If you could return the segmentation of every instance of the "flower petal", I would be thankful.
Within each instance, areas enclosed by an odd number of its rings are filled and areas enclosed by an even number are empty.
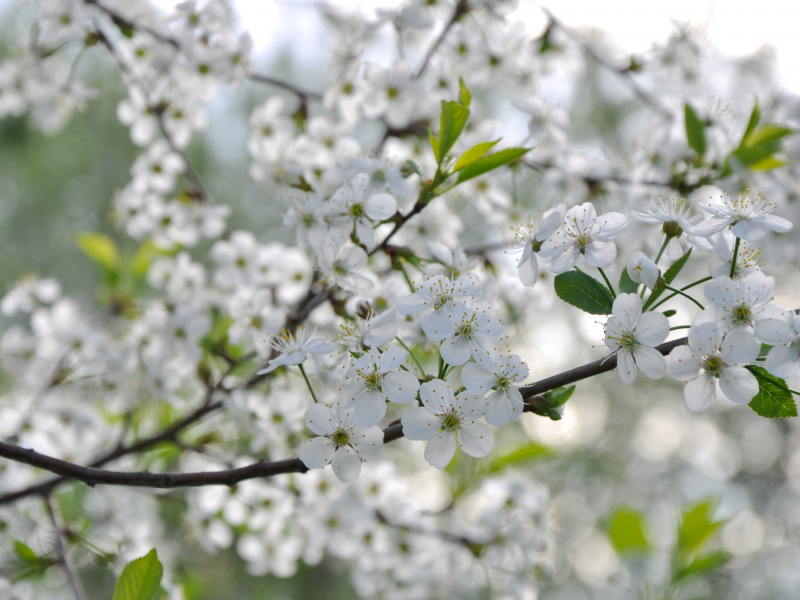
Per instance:
[[[800,352],[797,346],[778,346],[772,348],[769,352],[765,365],[766,369],[775,376],[787,379],[792,377],[800,371]]]
[[[478,458],[488,455],[494,445],[494,439],[493,434],[489,427],[481,423],[474,423],[467,425],[463,425],[458,431],[458,445],[468,455]]]
[[[690,411],[697,413],[701,413],[707,411],[714,404],[716,397],[716,388],[714,376],[703,374],[687,382],[684,391],[685,404]]]
[[[448,364],[457,366],[462,365],[468,361],[471,355],[472,349],[470,344],[464,336],[458,335],[449,338],[443,341],[440,347],[440,352],[442,357]]]
[[[374,220],[379,221],[389,218],[397,212],[397,203],[394,197],[387,193],[377,193],[370,197],[365,204],[365,211],[368,217]]]
[[[655,346],[662,343],[666,339],[669,334],[669,321],[661,312],[647,312],[641,316],[636,327],[636,340],[640,343],[647,346]]]
[[[721,390],[728,399],[739,404],[747,404],[758,394],[759,386],[755,376],[749,371],[743,367],[727,367],[722,370],[719,381]]]
[[[386,404],[382,395],[376,392],[368,392],[355,399],[354,406],[353,420],[360,428],[368,428],[377,424],[384,416],[386,412]]]
[[[364,429],[358,428],[353,430],[349,442],[356,450],[360,454],[378,451],[383,446],[384,440],[384,431],[379,427],[371,427]]]
[[[432,314],[423,318],[421,324],[423,330],[429,339],[433,341],[441,341],[454,335],[456,328],[452,321],[443,315],[437,314]]]
[[[305,411],[305,422],[310,430],[319,435],[328,435],[332,434],[336,431],[338,423],[334,423],[331,408],[323,404],[314,404]]]
[[[634,357],[637,365],[644,375],[652,379],[661,379],[665,374],[667,367],[665,358],[660,352],[649,346],[639,346],[634,352]]]
[[[336,450],[334,443],[329,439],[325,437],[318,437],[306,441],[301,448],[299,458],[308,469],[318,468],[322,468],[329,464],[333,458]]]
[[[348,446],[342,446],[336,450],[332,463],[332,468],[335,475],[343,482],[348,482],[357,479],[360,473],[362,460],[357,451]]]
[[[604,241],[597,238],[586,246],[584,255],[588,264],[595,267],[602,268],[607,266],[614,262],[617,254],[617,248],[613,241]]]
[[[441,428],[441,419],[432,413],[428,408],[418,407],[414,407],[401,418],[404,436],[411,440],[430,440]]]
[[[622,350],[617,353],[618,361],[618,372],[623,383],[628,385],[632,385],[635,383],[637,376],[637,369],[636,364],[631,353],[624,350]]]
[[[412,373],[399,370],[390,373],[385,376],[382,383],[382,389],[390,401],[403,404],[410,402],[415,398],[416,394],[420,387],[419,380]]]
[[[461,376],[462,384],[472,393],[485,395],[496,384],[496,376],[482,364],[474,363],[466,363],[462,369]]]
[[[424,457],[429,464],[439,469],[446,467],[451,461],[456,451],[457,446],[456,441],[452,433],[442,431],[435,435],[427,444],[424,453]]]

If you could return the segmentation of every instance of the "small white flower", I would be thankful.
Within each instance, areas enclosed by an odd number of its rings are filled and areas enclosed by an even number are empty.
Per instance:
[[[653,205],[654,209],[648,209],[644,212],[631,211],[631,215],[635,218],[645,223],[656,225],[660,224],[665,226],[670,223],[675,223],[684,231],[690,230],[695,223],[701,218],[700,214],[692,215],[692,207],[676,195],[670,198],[666,198],[659,197],[657,202],[650,196],[650,200]]]
[[[313,245],[317,255],[317,267],[320,282],[325,283],[328,288],[339,288],[349,293],[354,293],[360,289],[371,288],[374,284],[367,278],[358,274],[366,265],[368,258],[367,254],[360,246],[341,246],[337,242],[326,237]]]
[[[717,255],[711,259],[708,269],[712,277],[730,277],[731,263],[733,259],[734,239],[730,233],[722,231],[707,238]],[[738,250],[736,266],[734,273],[734,278],[741,278],[761,270],[756,260],[760,254],[760,248],[755,248],[748,242],[742,241]]]
[[[12,316],[20,312],[30,313],[37,307],[38,303],[49,304],[55,301],[61,295],[61,285],[56,279],[39,279],[33,276],[27,276],[20,280],[15,286],[0,302],[0,313],[6,316]]]
[[[552,258],[550,270],[557,274],[566,272],[574,267],[583,253],[588,264],[600,268],[610,265],[616,257],[617,251],[616,246],[611,240],[626,229],[627,221],[622,214],[613,212],[598,216],[593,205],[589,202],[570,208],[565,215],[565,221],[543,245],[539,253],[543,258]]]
[[[643,252],[634,252],[630,257],[627,264],[627,272],[632,281],[639,283],[644,283],[648,289],[654,289],[660,276],[660,271],[655,263],[649,259]]]
[[[515,230],[516,238],[508,252],[514,253],[522,252],[518,265],[518,273],[523,286],[533,286],[537,282],[539,273],[538,260],[536,256],[542,248],[543,244],[556,230],[563,223],[566,210],[565,204],[560,204],[537,217],[530,216],[528,225],[522,225]]]
[[[452,249],[443,243],[434,241],[428,241],[427,246],[433,257],[436,262],[425,266],[424,272],[425,278],[431,278],[437,275],[443,274],[453,280],[459,279],[468,271],[474,269],[478,262],[477,257],[468,257],[464,249],[459,247]]]
[[[735,236],[750,242],[756,242],[762,238],[771,230],[781,233],[789,232],[792,228],[792,222],[771,214],[777,207],[776,203],[771,205],[760,193],[755,199],[749,199],[740,193],[733,199],[726,193],[717,200],[710,198],[708,203],[702,203],[698,205],[711,216],[708,219],[692,227],[690,233],[700,236],[707,237],[717,233],[729,226]]]
[[[526,363],[517,355],[491,356],[489,360],[478,363],[471,362],[464,365],[461,375],[461,381],[469,392],[483,396],[489,391],[493,392],[486,398],[485,419],[491,425],[498,427],[504,427],[510,420],[517,421],[524,408],[523,399],[518,387],[528,376],[529,371]]]
[[[760,272],[755,272],[742,279],[733,280],[726,276],[716,278],[705,285],[705,295],[712,306],[694,319],[698,323],[712,320],[718,324],[727,335],[726,340],[738,346],[753,348],[761,348],[756,338],[763,327],[769,328],[771,320],[783,318],[783,309],[771,304],[776,287],[775,279]]]
[[[352,402],[354,422],[362,427],[369,427],[378,423],[386,413],[386,402],[390,401],[405,404],[411,402],[415,397],[420,385],[418,380],[412,373],[399,369],[409,354],[406,350],[393,346],[382,353],[372,351],[354,360],[347,372],[345,379],[346,383],[339,402],[349,407]]]
[[[669,333],[669,321],[662,313],[654,312],[642,313],[642,300],[637,294],[619,294],[613,303],[612,314],[606,324],[605,344],[617,355],[618,365],[617,370],[623,383],[631,386],[637,379],[637,366],[648,378],[661,379],[666,371],[666,362],[664,356],[653,347],[665,341]]]
[[[158,139],[151,144],[147,151],[138,157],[131,168],[131,172],[133,179],[133,187],[141,192],[151,191],[160,194],[167,194],[174,189],[176,177],[185,170],[185,162],[179,153],[173,151],[166,140]]]
[[[366,347],[371,348],[386,344],[397,336],[397,329],[394,322],[397,313],[396,309],[390,309],[377,316],[370,310],[365,318],[356,315],[354,321],[349,321],[339,326],[345,331],[335,339],[336,342],[345,345],[352,350],[361,351]]]
[[[705,322],[697,326],[693,324],[688,336],[688,346],[678,346],[670,354],[669,372],[677,379],[687,382],[684,392],[686,406],[690,411],[698,413],[708,410],[715,402],[715,381],[719,381],[721,391],[730,400],[739,404],[748,404],[758,392],[759,387],[756,378],[746,369],[740,365],[749,363],[756,358],[760,349],[734,345],[723,333],[722,329],[715,323]]]
[[[352,413],[337,405],[330,407],[320,404],[316,404],[306,409],[305,418],[308,429],[320,436],[306,441],[300,451],[299,458],[308,469],[322,468],[331,463],[334,474],[343,482],[355,480],[360,473],[362,460],[361,454],[374,452],[382,448],[384,435],[382,430],[378,427],[361,428],[354,422]]]
[[[438,274],[415,286],[418,291],[401,299],[397,302],[397,311],[402,315],[415,314],[424,310],[433,309],[438,312],[446,305],[452,305],[472,301],[482,288],[482,283],[469,276],[462,276],[452,282],[447,275]]]
[[[446,304],[441,310],[441,314],[428,315],[422,321],[422,328],[430,340],[442,342],[440,348],[441,356],[448,364],[457,366],[466,363],[472,355],[476,361],[482,361],[495,352],[498,341],[503,332],[503,328],[498,319],[494,318],[488,308],[484,308],[482,303],[469,302],[471,303]]]
[[[484,424],[477,421],[484,415],[485,399],[477,395],[464,392],[455,397],[450,385],[439,379],[421,384],[420,396],[425,406],[413,408],[402,417],[403,433],[409,440],[429,440],[424,453],[425,460],[434,467],[441,469],[447,466],[455,454],[457,446],[470,456],[481,457],[488,455],[494,444],[493,432]]]
[[[283,219],[284,226],[296,229],[298,246],[305,247],[310,240],[324,236],[325,225],[322,213],[324,196],[319,192],[302,192],[292,189],[290,199],[293,205],[286,212]]]
[[[261,343],[267,344],[280,354],[277,358],[270,360],[267,368],[258,371],[257,375],[269,373],[280,366],[299,365],[304,361],[309,353],[316,354],[323,354],[331,352],[336,348],[336,344],[324,342],[321,338],[313,338],[317,330],[316,324],[310,331],[299,325],[294,333],[285,330],[279,335],[269,340],[265,340]]]
[[[371,249],[375,244],[375,237],[373,221],[381,221],[395,215],[397,208],[397,203],[393,196],[387,193],[380,193],[367,195],[367,188],[370,182],[370,176],[364,173],[359,173],[347,184],[336,191],[325,208],[325,216],[331,220],[331,234],[342,244],[346,242],[354,231],[359,241]]]
[[[229,313],[234,320],[228,331],[228,337],[231,343],[238,344],[244,341],[247,337],[251,337],[260,358],[265,360],[270,354],[270,348],[258,342],[281,331],[286,319],[284,312],[273,304],[271,291],[263,288],[256,290],[244,287],[238,290],[230,300]]]
[[[774,319],[760,327],[758,331],[760,339],[764,342],[774,346],[769,352],[765,365],[768,371],[774,375],[786,379],[795,376],[800,370],[800,315],[793,311],[787,311],[784,319]]]

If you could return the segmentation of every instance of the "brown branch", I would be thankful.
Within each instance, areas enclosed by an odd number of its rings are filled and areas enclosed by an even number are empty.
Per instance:
[[[138,487],[164,488],[193,487],[209,485],[233,485],[243,480],[289,473],[303,473],[308,470],[298,458],[268,463],[263,461],[241,468],[222,471],[181,473],[119,472],[81,466],[14,445],[0,442],[0,456],[59,474],[61,478],[41,485],[48,491],[55,485],[67,479],[79,480],[91,486],[98,484]],[[521,388],[523,398],[530,399],[551,390],[613,370],[617,363],[616,356],[611,356],[550,377]],[[394,422],[384,429],[384,443],[389,443],[403,437],[402,423]],[[40,491],[32,491],[35,487],[0,497],[0,505],[34,493],[44,493]],[[686,337],[662,344],[655,348],[663,355],[669,354],[674,348],[686,343]],[[533,404],[528,403],[525,412],[533,411]]]
[[[60,522],[50,496],[46,495],[44,497],[45,505],[55,531],[56,539],[56,548],[60,558],[60,562],[65,571],[76,600],[85,600],[86,597],[79,579],[68,559],[66,545],[64,542],[65,532],[65,528]]]
[[[322,100],[322,94],[317,92],[306,90],[285,81],[274,78],[274,77],[258,73],[250,73],[246,76],[251,80],[275,86],[294,94],[302,100],[310,100],[308,99],[318,100]]]
[[[442,30],[426,53],[413,78],[417,79],[423,74],[433,56],[443,41],[449,31],[458,20],[470,11],[468,0],[459,0],[450,19],[446,22]]]

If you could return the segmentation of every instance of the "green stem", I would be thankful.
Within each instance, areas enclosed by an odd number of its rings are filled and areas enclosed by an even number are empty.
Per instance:
[[[609,279],[608,278],[602,268],[598,268],[598,270],[602,276],[606,283],[612,295],[612,298],[616,299],[616,294]]]
[[[733,279],[735,273],[738,254],[740,243],[740,238],[736,237],[736,238],[731,265],[730,274],[730,278]]]
[[[667,247],[670,240],[671,240],[671,236],[667,236],[664,241],[660,249],[654,262],[656,263],[657,265],[660,260]]]
[[[664,286],[665,288],[674,292],[679,295],[681,295],[688,299],[697,305],[701,310],[705,310],[705,307],[695,299],[687,294],[681,290],[677,289],[665,284]]]
[[[682,329],[687,329],[691,328],[691,325],[683,325],[679,326],[675,326],[670,328],[670,331]]]
[[[682,288],[681,287],[681,291],[685,291],[702,283],[709,281],[713,279],[713,277],[709,276],[702,279],[696,281]],[[653,306],[650,310],[653,310],[677,295],[677,293],[673,293],[663,299]]]
[[[792,389],[790,388],[788,388],[789,391],[794,394],[800,396],[800,392]]]
[[[427,377],[422,366],[417,358],[413,353],[409,347],[398,337],[395,338],[398,342],[407,352],[419,369],[423,377]]]
[[[318,400],[312,387],[308,377],[302,364],[302,363],[298,365],[301,373],[305,381],[315,403],[318,403]]]
[[[410,278],[405,268],[402,263],[402,259],[398,259],[398,263],[405,279],[408,286],[412,294],[416,293],[417,290]]]

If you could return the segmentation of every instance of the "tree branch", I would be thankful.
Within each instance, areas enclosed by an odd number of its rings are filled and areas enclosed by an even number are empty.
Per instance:
[[[430,60],[441,44],[449,31],[458,20],[470,10],[468,0],[459,0],[450,19],[445,23],[444,27],[427,52],[424,57],[414,76],[416,80],[422,75],[429,64]]]
[[[45,505],[55,531],[56,539],[56,546],[60,561],[65,571],[76,600],[85,600],[85,595],[80,581],[73,569],[67,555],[67,549],[64,541],[65,527],[61,524],[55,508],[49,495],[45,495],[44,498]]]
[[[211,485],[233,485],[243,480],[289,473],[303,473],[308,470],[298,458],[268,463],[263,461],[244,467],[221,471],[184,473],[116,472],[96,468],[97,464],[87,467],[81,466],[14,445],[0,442],[0,456],[59,474],[61,478],[40,485],[46,492],[67,479],[82,481],[92,487],[97,484],[171,489],[181,487],[193,487]],[[528,399],[560,387],[613,370],[617,363],[616,356],[611,356],[550,377],[521,388],[523,398]],[[389,443],[403,437],[402,423],[394,422],[384,429],[384,443]],[[42,489],[34,491],[35,487],[0,497],[0,506],[33,493],[43,493]],[[662,344],[655,348],[663,355],[669,354],[674,348],[686,343],[686,337]],[[534,406],[529,401],[524,411],[531,412]],[[180,428],[176,424],[171,428],[177,432]],[[206,407],[208,413],[214,405]]]

